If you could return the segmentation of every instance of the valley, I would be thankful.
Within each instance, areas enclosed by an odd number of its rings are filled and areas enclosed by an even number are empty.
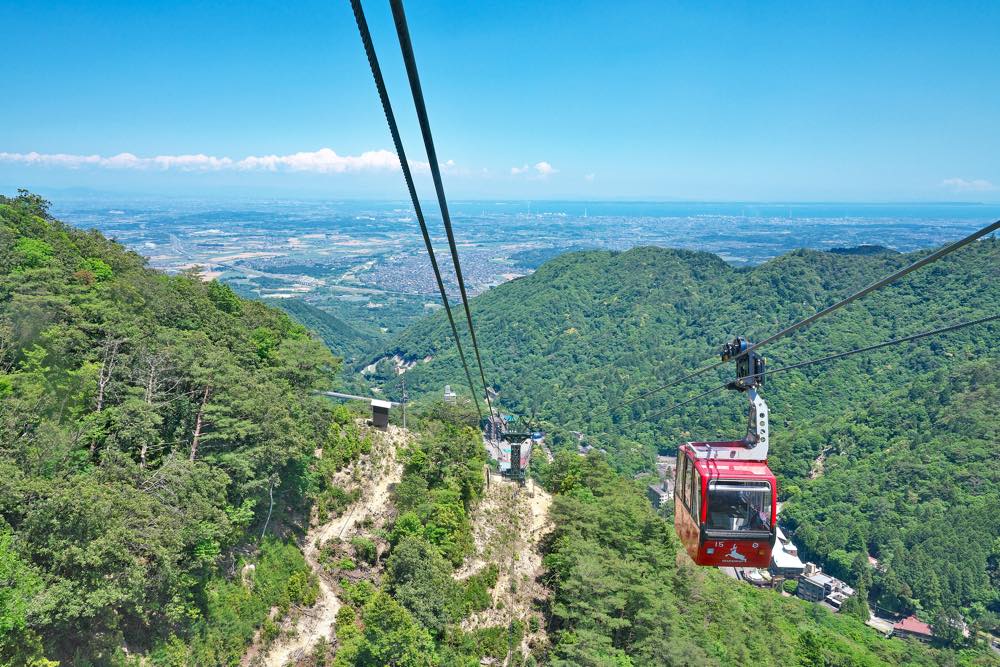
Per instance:
[[[148,258],[152,267],[174,273],[199,267],[206,278],[219,278],[245,296],[276,300],[302,300],[356,326],[392,334],[439,307],[440,302],[411,207],[394,202],[284,200],[213,201],[95,196],[77,200],[57,199],[55,214],[76,227],[98,229]],[[462,230],[461,244],[469,292],[473,295],[533,271],[543,262],[564,252],[591,249],[622,250],[649,245],[709,251],[735,266],[753,266],[802,246],[821,250],[844,246],[881,245],[904,252],[929,247],[969,232],[990,217],[989,207],[976,205],[873,205],[665,203],[661,202],[457,201],[453,212]],[[439,256],[449,292],[458,294],[447,252]],[[429,220],[435,244],[445,241],[439,220]]]
[[[539,419],[554,455],[536,457],[524,488],[490,475],[481,430],[439,313],[363,345],[373,325],[303,308],[290,315],[204,276],[158,272],[118,242],[59,222],[40,197],[0,198],[0,570],[11,585],[0,591],[0,664],[215,665],[569,665],[591,664],[996,665],[990,649],[947,630],[959,619],[977,632],[997,629],[997,553],[997,523],[995,332],[990,325],[832,365],[821,374],[788,374],[765,385],[774,424],[773,460],[788,526],[805,552],[851,583],[868,583],[871,603],[927,619],[936,629],[932,645],[882,637],[856,618],[733,581],[715,569],[695,567],[680,547],[668,518],[649,507],[644,473],[683,438],[740,432],[743,406],[722,394],[656,421],[641,419],[672,399],[652,396],[619,411],[617,403],[712,355],[715,343],[741,332],[757,337],[911,261],[895,251],[793,251],[755,266],[736,267],[708,253],[650,247],[564,253],[471,300],[487,371],[505,409]],[[774,349],[776,365],[997,310],[997,241],[987,238]],[[410,394],[405,432],[395,412],[386,433],[370,429],[361,411],[316,394],[343,380],[395,397],[404,377]],[[340,361],[351,354],[361,368],[382,357],[399,361],[365,379]],[[460,394],[453,403],[440,400],[445,382]],[[879,571],[854,568],[876,556]],[[673,400],[701,390],[679,389]]]
[[[5,5],[0,150],[0,667],[1000,667],[1000,86],[996,85],[1000,2],[861,3],[491,2],[360,0],[330,3],[70,2]]]

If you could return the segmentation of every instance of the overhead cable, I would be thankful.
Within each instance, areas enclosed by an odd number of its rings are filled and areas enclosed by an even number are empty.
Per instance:
[[[437,285],[457,348],[469,385],[477,412],[482,420],[482,414],[472,376],[463,349],[460,337],[452,314],[449,301],[414,184],[411,171],[406,156],[371,36],[360,0],[351,0],[351,4],[381,102],[415,213],[431,263]]]
[[[692,379],[720,367],[729,361],[737,360],[802,328],[807,326],[878,289],[890,284],[911,273],[959,249],[980,238],[1000,229],[1000,220],[983,228],[914,262],[900,270],[875,282],[843,299],[809,316],[754,344],[749,345],[746,350],[724,361],[718,361],[703,367],[646,391],[639,395],[621,402],[609,408],[609,412],[648,397],[654,394]]]
[[[827,362],[854,355],[953,331],[971,326],[983,324],[1000,319],[1000,315],[992,315],[972,320],[956,323],[948,326],[855,349],[789,365],[773,369],[765,369],[765,376]],[[731,386],[732,382],[728,382],[703,392],[696,396],[645,416],[644,419],[650,419],[668,414],[699,399]],[[756,376],[744,376],[734,381],[753,379]]]
[[[394,21],[420,127],[448,242],[476,359],[478,366],[489,411],[493,414],[488,385],[485,376],[462,271],[446,198],[439,164],[434,144],[425,103],[402,0],[390,0]]]

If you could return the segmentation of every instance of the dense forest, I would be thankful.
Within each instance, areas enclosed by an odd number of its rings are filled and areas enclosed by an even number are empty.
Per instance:
[[[917,378],[910,385],[875,401],[872,405],[847,412],[821,428],[797,433],[794,445],[810,453],[818,445],[826,450],[822,474],[787,487],[786,520],[807,554],[823,558],[830,572],[866,587],[879,607],[900,613],[923,612],[940,626],[962,617],[995,631],[1000,625],[1000,475],[996,460],[1000,426],[1000,391],[995,358],[964,363]],[[866,554],[877,556],[878,569],[867,567]]]
[[[334,382],[342,364],[315,335],[274,307],[238,297],[226,286],[191,273],[171,277],[149,269],[142,258],[95,232],[78,231],[50,217],[46,201],[24,192],[0,199],[0,598],[0,665],[237,665],[251,643],[277,634],[280,617],[315,602],[319,585],[301,550],[310,517],[341,513],[351,498],[333,480],[372,450],[355,414],[314,394]],[[752,588],[685,563],[668,522],[654,513],[611,449],[612,457],[564,453],[536,472],[555,497],[550,517],[555,528],[544,543],[544,580],[553,597],[533,612],[551,640],[510,664],[600,665],[723,664],[755,662],[798,665],[997,664],[988,652],[937,649],[879,637],[858,620]],[[789,515],[806,548],[844,562],[862,545],[890,544],[881,556],[896,576],[871,576],[872,595],[893,604],[966,611],[969,604],[991,610],[990,583],[975,573],[938,567],[949,537],[925,534],[995,520],[995,476],[986,452],[996,434],[996,381],[988,364],[973,359],[974,341],[955,368],[929,368],[927,379],[809,425],[795,442],[807,455],[831,442],[843,443],[826,454],[826,473],[789,488]],[[424,400],[413,406],[409,444],[399,452],[402,474],[392,493],[391,521],[375,536],[339,545],[326,563],[333,572],[354,573],[341,579],[335,648],[320,642],[303,665],[475,665],[504,658],[532,629],[523,626],[464,628],[466,618],[489,605],[498,570],[490,564],[462,579],[455,574],[473,550],[471,516],[482,496],[484,456],[472,407]],[[906,458],[908,477],[886,481],[885,438],[901,458],[909,445],[919,449],[920,464]],[[996,576],[996,548],[970,543],[963,559]],[[821,506],[839,507],[872,524],[860,537],[850,521],[814,511]],[[852,465],[885,501],[858,502]],[[965,473],[960,491],[944,488],[962,460],[981,466]],[[947,520],[959,501],[970,506],[964,521]],[[891,407],[900,399],[910,402],[902,418]],[[922,428],[936,422],[948,423],[925,437]],[[975,433],[975,448],[962,445]]]
[[[384,334],[372,327],[352,325],[329,313],[300,299],[294,298],[286,299],[270,299],[265,302],[284,311],[297,322],[316,334],[333,353],[342,359],[349,366],[363,360],[366,354],[379,343]]]
[[[146,268],[143,258],[93,232],[80,232],[50,218],[44,201],[23,191],[18,197],[0,199],[0,574],[0,664],[49,664],[42,657],[88,665],[121,661],[124,651],[165,651],[175,643],[185,647],[192,664],[229,664],[271,610],[309,599],[313,585],[298,548],[267,533],[268,517],[288,519],[325,491],[323,478],[312,469],[311,454],[318,443],[335,450],[348,444],[334,424],[331,405],[310,392],[327,386],[339,363],[323,345],[281,311],[238,298],[227,286],[188,275],[170,277]],[[251,593],[230,578],[243,560],[256,563],[256,584]]]
[[[1000,418],[995,398],[1000,379],[996,341],[1000,328],[994,323],[773,376],[764,387],[772,418],[771,465],[778,472],[790,528],[809,556],[853,583],[869,576],[850,566],[859,556],[879,558],[881,565],[870,588],[872,602],[892,611],[916,611],[927,620],[959,614],[985,628],[1000,629],[998,494],[1000,463],[994,452]],[[915,260],[921,253],[904,255],[880,248],[826,252],[798,250],[753,268],[734,268],[711,254],[641,247],[624,253],[590,251],[559,256],[531,275],[501,286],[471,300],[487,375],[506,405],[523,414],[538,413],[555,448],[575,449],[581,432],[586,443],[607,451],[613,467],[629,475],[650,469],[656,452],[671,453],[680,441],[740,436],[745,431],[746,405],[736,393],[718,392],[674,412],[656,417],[658,411],[731,379],[732,366],[694,382],[618,408],[614,406],[710,360],[720,344],[742,333],[756,341]],[[989,238],[964,249],[764,350],[773,368],[1000,312],[1000,244]],[[408,387],[438,392],[445,382],[468,393],[443,317],[439,313],[411,327],[382,353],[418,362],[406,375]],[[386,389],[399,391],[391,378]]]
[[[574,665],[783,665],[842,666],[894,664],[992,664],[990,654],[974,652],[955,653],[930,650],[911,641],[885,640],[847,614],[835,614],[814,604],[737,584],[716,570],[694,566],[687,558],[679,558],[672,526],[654,513],[634,484],[614,472],[596,452],[584,458],[562,452],[544,474],[547,485],[557,493],[552,514],[554,526],[545,558],[546,574],[554,591],[551,619],[555,637],[549,664],[567,667]]]

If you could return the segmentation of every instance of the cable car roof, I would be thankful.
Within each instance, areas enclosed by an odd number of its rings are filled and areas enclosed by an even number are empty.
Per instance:
[[[772,481],[776,478],[769,468],[766,461],[754,461],[734,459],[716,458],[709,459],[692,456],[696,468],[702,476],[712,478],[745,479],[752,479]],[[698,443],[686,443],[681,449],[693,453]]]
[[[711,478],[742,479],[753,479],[767,481],[772,481],[776,478],[765,462],[741,461],[721,461],[717,459],[710,460],[696,460],[695,466],[701,475]]]

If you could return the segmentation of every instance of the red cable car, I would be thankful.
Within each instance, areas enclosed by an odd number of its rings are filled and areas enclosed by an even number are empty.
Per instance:
[[[758,461],[722,458],[709,458],[707,454],[742,448],[741,442],[719,443],[688,443],[682,446],[678,454],[675,487],[675,528],[688,554],[697,565],[766,568],[770,565],[771,550],[775,541],[776,499],[777,482],[765,461]]]
[[[764,359],[752,352],[737,356],[748,349],[748,343],[743,337],[724,347],[723,360],[737,357],[737,379],[728,387],[746,392],[751,402],[747,437],[741,441],[715,442],[688,442],[678,450],[674,492],[674,515],[675,529],[688,554],[696,564],[705,566],[748,567],[766,568],[770,565],[771,551],[776,539],[777,481],[767,464],[768,438],[768,408],[757,391],[764,379]]]

